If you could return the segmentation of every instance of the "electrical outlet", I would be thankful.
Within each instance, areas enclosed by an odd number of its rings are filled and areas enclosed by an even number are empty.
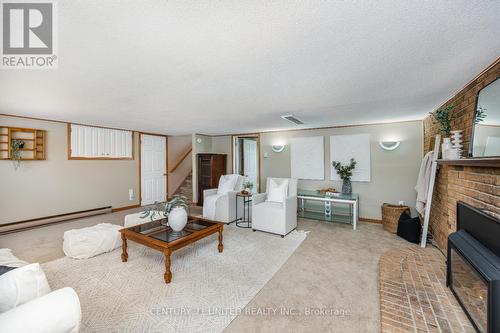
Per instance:
[[[401,206],[405,205],[405,202],[402,200],[401,200],[397,203]]]
[[[133,201],[134,199],[134,191],[133,189],[129,189],[129,201]]]

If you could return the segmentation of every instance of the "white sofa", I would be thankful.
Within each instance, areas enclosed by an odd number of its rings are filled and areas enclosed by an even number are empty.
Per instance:
[[[19,333],[29,332],[34,333],[77,333],[80,327],[81,319],[81,309],[79,299],[75,291],[70,288],[63,288],[52,292],[42,269],[38,263],[31,264],[21,261],[14,256],[10,249],[0,249],[0,265],[17,268],[0,275],[0,332]]]
[[[240,175],[225,175],[221,177],[233,177],[236,179],[231,190],[227,192],[221,193],[220,189],[221,185],[221,181],[219,181],[219,189],[209,189],[203,191],[204,198],[203,217],[207,219],[213,220],[225,223],[230,223],[235,221],[238,217],[236,215],[236,194],[242,190],[242,187],[245,177]],[[243,211],[243,204],[240,199],[238,212],[241,217]]]
[[[268,192],[254,195],[252,206],[252,227],[253,231],[257,230],[280,235],[283,237],[297,227],[297,180],[289,178],[267,178],[266,189],[269,192],[271,179],[277,184],[281,184],[288,181],[288,185],[286,191],[283,196],[283,202],[268,201]]]

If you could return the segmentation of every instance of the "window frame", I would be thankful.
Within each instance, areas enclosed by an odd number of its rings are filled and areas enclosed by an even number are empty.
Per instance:
[[[114,128],[98,126],[94,126],[74,123],[67,123],[67,154],[68,160],[135,160],[135,132],[131,130],[118,129]],[[71,141],[73,125],[83,127],[94,129],[94,128],[101,129],[107,129],[116,131],[129,132],[131,135],[131,140],[130,144],[131,144],[130,150],[131,154],[130,156],[120,156],[122,157],[114,156],[93,156],[89,157],[85,156],[73,156],[72,153],[72,139]]]

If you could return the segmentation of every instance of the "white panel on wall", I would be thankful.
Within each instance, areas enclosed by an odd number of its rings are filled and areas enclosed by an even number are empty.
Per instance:
[[[332,165],[332,161],[339,161],[344,165],[349,163],[351,158],[354,158],[357,162],[356,168],[353,170],[352,181],[371,181],[371,166],[370,143],[370,134],[355,134],[353,135],[342,135],[330,136],[330,156],[331,180],[340,180],[340,178],[336,172]]]
[[[298,179],[324,180],[324,136],[317,136],[315,137],[300,137],[291,139],[291,151],[290,155],[291,165],[291,177]]]

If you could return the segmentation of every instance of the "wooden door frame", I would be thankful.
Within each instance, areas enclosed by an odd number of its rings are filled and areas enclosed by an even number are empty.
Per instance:
[[[142,207],[142,148],[142,135],[156,136],[165,138],[165,187],[165,200],[168,200],[168,135],[155,134],[144,132],[138,132],[138,153],[139,175],[139,206]]]
[[[231,165],[231,173],[235,172],[234,168],[235,162],[235,138],[243,138],[247,137],[252,138],[256,138],[257,143],[258,165],[258,179],[259,183],[258,187],[258,191],[260,194],[262,187],[261,162],[261,142],[260,133],[251,133],[247,134],[237,134],[231,135],[231,150],[232,154]]]

